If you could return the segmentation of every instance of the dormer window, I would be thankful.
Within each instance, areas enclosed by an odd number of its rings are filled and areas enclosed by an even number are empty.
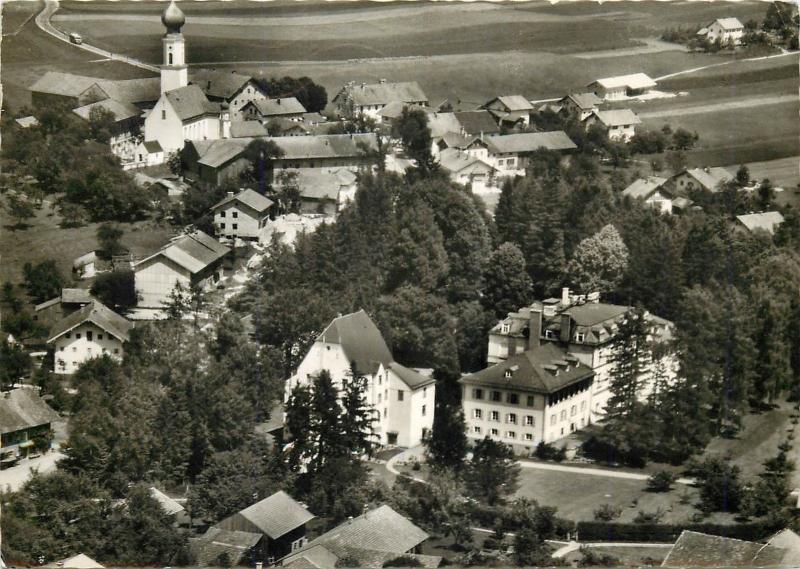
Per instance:
[[[585,333],[577,333],[576,336],[576,342],[581,343],[585,342]]]
[[[501,333],[506,334],[510,333],[510,323],[504,322],[503,321],[501,328]]]
[[[555,335],[553,331],[548,329],[548,330],[545,331],[545,338],[548,339],[555,339]]]
[[[505,371],[504,376],[507,379],[512,378],[513,374],[513,373],[510,369]]]

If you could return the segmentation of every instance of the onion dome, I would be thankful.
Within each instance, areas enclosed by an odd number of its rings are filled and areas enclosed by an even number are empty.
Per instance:
[[[181,28],[185,22],[185,15],[175,3],[174,0],[171,1],[169,5],[162,14],[161,20],[163,24],[167,29],[167,33],[180,33]]]

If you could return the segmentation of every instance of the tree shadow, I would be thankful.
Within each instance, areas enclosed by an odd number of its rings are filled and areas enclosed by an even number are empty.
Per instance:
[[[26,223],[22,223],[13,224],[7,225],[3,225],[3,228],[9,230],[13,232],[21,230],[26,230],[32,228],[34,225]]]

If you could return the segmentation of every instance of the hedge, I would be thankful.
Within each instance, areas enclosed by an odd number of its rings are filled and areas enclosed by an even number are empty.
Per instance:
[[[645,524],[590,522],[577,522],[577,530],[580,541],[611,541],[634,542],[675,542],[680,535],[682,531],[686,530],[749,541],[761,540],[770,536],[781,529],[758,522],[747,523],[732,525],[725,525],[705,523],[676,525],[672,524]]]

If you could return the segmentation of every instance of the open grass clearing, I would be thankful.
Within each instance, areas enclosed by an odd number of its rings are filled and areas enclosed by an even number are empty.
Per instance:
[[[6,282],[21,283],[23,279],[23,265],[28,262],[33,264],[50,259],[55,260],[64,276],[70,277],[74,259],[80,255],[97,248],[96,232],[99,224],[93,223],[77,228],[60,228],[61,217],[45,204],[41,209],[37,210],[35,217],[27,220],[27,227],[23,229],[15,229],[10,227],[14,222],[8,215],[5,209],[0,210],[0,283]],[[122,244],[136,255],[144,255],[157,251],[174,233],[174,228],[149,221],[143,221],[132,224],[128,223],[118,224],[125,233],[122,239]]]

